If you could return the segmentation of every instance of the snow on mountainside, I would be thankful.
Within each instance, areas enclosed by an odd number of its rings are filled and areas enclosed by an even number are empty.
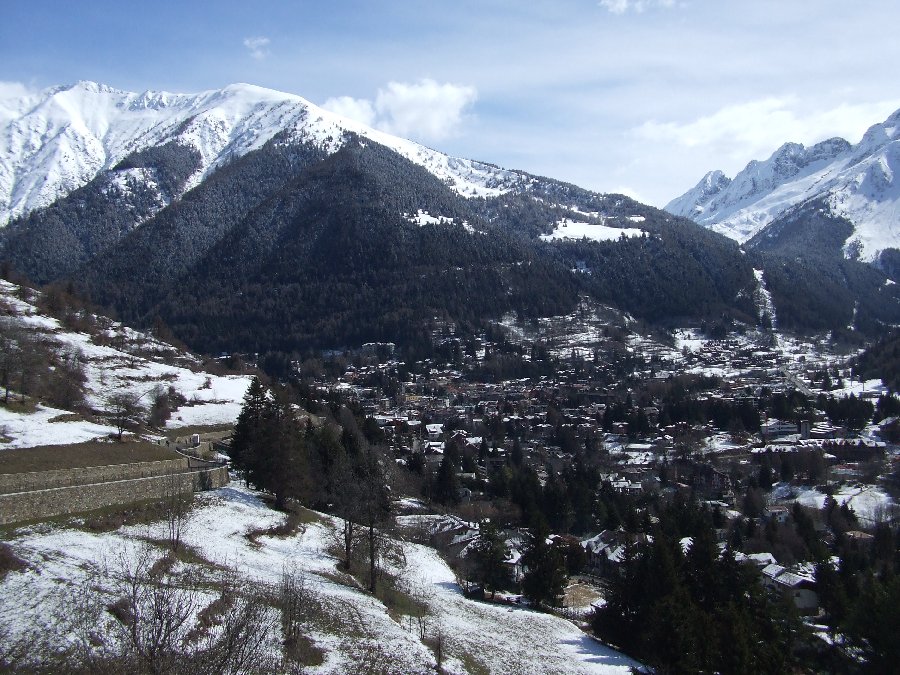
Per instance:
[[[303,635],[313,648],[303,652],[322,655],[319,664],[307,666],[285,660],[276,672],[313,672],[321,675],[375,672],[427,675],[432,673],[518,675],[623,675],[647,671],[643,665],[597,641],[571,621],[519,605],[503,605],[464,598],[454,572],[433,548],[397,539],[390,542],[400,561],[387,569],[399,578],[400,596],[418,604],[421,621],[402,612],[396,602],[389,607],[360,588],[354,578],[344,572],[332,551],[342,528],[340,521],[328,515],[304,510],[305,521],[295,534],[272,534],[272,529],[284,525],[285,515],[267,507],[261,495],[234,482],[222,489],[197,495],[184,522],[181,541],[194,556],[175,565],[175,574],[164,579],[195,579],[201,582],[179,587],[179,601],[193,608],[185,625],[220,628],[218,589],[223,572],[247,593],[276,594],[285,574],[292,574],[302,585]],[[74,642],[100,624],[99,633],[116,645],[116,633],[103,624],[115,618],[104,608],[116,601],[123,586],[116,578],[120,569],[134,570],[139,559],[155,561],[161,553],[147,542],[168,541],[167,521],[123,526],[110,531],[90,530],[74,518],[68,522],[18,528],[6,536],[7,547],[27,564],[0,577],[0,628],[11,645],[29,639],[35,629],[52,642],[60,638]],[[253,627],[261,649],[277,664],[282,656],[280,622],[265,618]],[[75,598],[86,608],[89,597],[102,609],[94,624],[72,621]],[[441,636],[441,668],[429,644],[438,631]],[[197,650],[196,640],[185,640],[184,649]],[[271,672],[243,669],[230,672]],[[246,654],[256,651],[248,642]]]
[[[84,409],[103,412],[108,406],[107,398],[112,394],[127,393],[134,395],[142,405],[149,406],[157,390],[172,390],[184,398],[185,403],[173,413],[165,426],[173,428],[201,425],[230,424],[237,418],[251,377],[242,375],[216,375],[204,371],[200,360],[191,354],[104,317],[81,313],[79,331],[66,325],[37,308],[38,292],[0,279],[0,344],[14,354],[25,344],[42,343],[55,352],[59,361],[78,363],[84,378]],[[38,401],[33,410],[18,410],[0,406],[0,450],[41,445],[65,445],[107,436],[116,431],[103,417],[92,414],[75,414]],[[12,399],[17,397],[16,382],[10,382]]]
[[[727,188],[731,181],[721,170],[715,170],[707,173],[696,186],[680,197],[673,200],[665,207],[669,212],[699,220],[705,210],[705,205],[713,198]]]
[[[796,143],[786,143],[765,161],[752,161],[731,180],[718,171],[708,173],[695,187],[666,205],[665,209],[676,215],[688,217],[709,228],[743,243],[750,239],[791,208],[813,199],[823,200],[831,209],[832,215],[845,218],[853,224],[855,231],[848,239],[844,248],[846,254],[856,256],[865,261],[874,261],[883,249],[900,247],[900,181],[894,181],[894,174],[900,166],[900,109],[883,123],[872,126],[856,146],[838,138],[827,140],[808,148]]]
[[[52,88],[26,98],[0,100],[0,225],[51,203],[89,182],[101,171],[111,169],[130,154],[173,141],[199,151],[201,165],[185,184],[185,191],[193,188],[222,163],[258,148],[284,130],[298,141],[309,141],[332,153],[345,142],[348,131],[387,146],[445,181],[456,191],[465,197],[497,195],[522,179],[519,174],[475,161],[450,157],[410,141],[396,138],[320,108],[298,96],[240,83],[194,95],[159,92],[129,93],[91,82],[80,82],[74,85]]]

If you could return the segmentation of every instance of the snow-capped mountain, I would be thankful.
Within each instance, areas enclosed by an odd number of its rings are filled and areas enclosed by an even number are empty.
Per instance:
[[[246,84],[237,84],[197,94],[176,94],[161,92],[130,93],[85,80],[72,86],[54,87],[26,98],[0,101],[0,225],[50,204],[89,182],[102,171],[114,169],[122,160],[136,152],[174,142],[199,152],[199,165],[182,187],[186,192],[226,162],[261,147],[281,132],[299,141],[309,141],[330,153],[340,148],[350,131],[386,146],[439,177],[464,197],[497,195],[522,178],[518,174],[483,163],[450,157],[408,140],[397,138],[319,108],[302,97]],[[153,176],[132,170],[118,182],[139,180],[152,187]],[[163,195],[163,202],[179,195]]]
[[[802,208],[802,204],[815,202],[817,208],[824,204],[833,217],[846,219],[854,227],[843,246],[845,255],[872,262],[886,249],[900,247],[900,181],[895,181],[894,174],[900,167],[900,109],[883,123],[872,126],[856,146],[840,138],[830,139],[807,148],[800,144],[786,143],[765,161],[752,161],[731,180],[719,171],[710,172],[691,190],[670,202],[664,209],[674,214],[688,217],[709,228],[743,243],[751,239],[791,209]]]
[[[731,181],[721,170],[715,170],[707,173],[696,186],[681,196],[671,201],[665,208],[670,212],[699,220],[705,210],[704,205],[727,188]]]
[[[127,321],[146,326],[160,318],[186,343],[205,352],[297,352],[383,340],[421,345],[433,331],[432,317],[445,317],[474,326],[512,311],[528,317],[570,313],[582,294],[651,321],[677,317],[733,316],[742,321],[754,321],[755,270],[763,270],[781,325],[813,330],[900,322],[900,305],[883,273],[851,260],[828,269],[760,251],[745,257],[735,243],[692,222],[617,195],[598,194],[555,180],[452,157],[337,116],[297,96],[243,84],[194,95],[124,92],[84,81],[13,101],[0,101],[0,268],[7,277],[67,285]],[[836,142],[809,149],[788,145],[754,189],[773,191],[786,180],[826,169],[832,157],[847,158],[846,143]],[[781,230],[796,248],[822,239],[808,219]],[[713,200],[747,182],[711,173],[700,190]],[[829,224],[831,250],[841,250],[849,226],[841,219]]]

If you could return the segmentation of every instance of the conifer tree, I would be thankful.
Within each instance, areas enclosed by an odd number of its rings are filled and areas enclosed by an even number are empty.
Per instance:
[[[435,477],[434,488],[434,499],[441,503],[451,505],[459,503],[459,483],[455,465],[450,454],[445,453],[442,459]]]
[[[244,473],[246,481],[274,494],[277,508],[284,508],[289,498],[302,499],[311,495],[310,463],[304,435],[288,391],[282,387],[270,393],[258,379],[254,378],[244,398],[244,404],[237,421],[230,450],[233,465]]]
[[[476,572],[476,580],[484,586],[485,590],[490,590],[492,599],[496,591],[503,587],[508,580],[504,564],[509,552],[509,550],[496,524],[486,519],[479,522],[479,532],[478,537],[472,548]]]
[[[857,649],[864,660],[863,672],[879,673],[896,672],[894,669],[900,661],[900,642],[897,638],[900,633],[900,576],[895,576],[882,582],[873,576],[869,576],[864,583],[861,596],[849,618],[847,632],[852,645]]]
[[[547,541],[548,531],[545,524],[539,523],[529,535],[522,561],[526,569],[522,582],[524,595],[537,607],[546,606],[552,607],[559,606],[566,587],[567,579],[564,559],[558,549]]]
[[[302,499],[307,493],[309,473],[308,460],[303,436],[291,401],[285,389],[277,389],[273,398],[268,404],[265,415],[264,446],[259,454],[258,469],[261,484],[275,495],[276,508],[284,508],[288,499]]]
[[[258,377],[254,377],[244,397],[243,405],[236,422],[229,453],[233,467],[243,473],[246,483],[250,478],[250,474],[256,458],[263,429],[265,414],[268,398],[268,392]]]

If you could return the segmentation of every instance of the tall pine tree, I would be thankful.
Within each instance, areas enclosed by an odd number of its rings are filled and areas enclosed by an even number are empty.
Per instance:
[[[532,529],[522,559],[523,564],[526,569],[522,582],[524,595],[537,607],[555,607],[560,605],[566,586],[567,578],[564,558],[558,549],[548,542],[548,530],[542,522]]]

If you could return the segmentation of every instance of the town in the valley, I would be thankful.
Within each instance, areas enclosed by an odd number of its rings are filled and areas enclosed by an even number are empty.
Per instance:
[[[583,655],[613,654],[617,665],[675,663],[684,673],[740,655],[739,671],[765,664],[771,672],[802,662],[826,668],[851,667],[861,652],[876,666],[889,651],[890,621],[866,622],[892,600],[875,574],[890,576],[896,550],[900,402],[847,336],[796,337],[773,329],[721,322],[665,331],[585,300],[572,315],[533,320],[509,315],[477,332],[435,318],[427,348],[415,351],[384,342],[293,357],[245,354],[200,361],[165,343],[28,289],[6,283],[4,337],[30,355],[34,378],[21,390],[26,359],[9,360],[10,394],[1,425],[9,478],[0,497],[8,530],[6,585],[33,584],[22,593],[52,597],[58,583],[40,571],[50,556],[62,576],[82,577],[112,547],[150,540],[173,565],[180,555],[209,574],[236,563],[280,579],[284,537],[321,603],[366,590],[402,619],[394,628],[404,634],[415,619],[422,642],[408,656],[411,663],[429,663],[443,630],[437,618],[479,626],[452,636],[455,653],[488,648],[479,641],[523,618],[507,611],[544,610],[532,619],[561,640],[592,640]],[[193,515],[170,510],[154,525],[133,526],[134,500],[172,497],[171,473],[194,498]],[[360,647],[353,633],[336,632],[327,615],[307,614],[303,628],[314,641],[344,636],[348,653]],[[713,631],[715,641],[747,641],[746,652],[719,649],[706,655],[694,647],[698,630]],[[23,644],[36,620],[27,603],[9,611]],[[507,652],[484,651],[498,662],[525,657],[523,642],[508,641]],[[59,388],[54,372],[78,373],[79,397]],[[535,657],[579,664],[580,657],[551,651]],[[248,431],[254,399],[262,406],[259,426]],[[765,650],[747,646],[761,635],[770,635]],[[373,626],[384,619],[379,605],[367,619]],[[274,367],[286,388],[261,373]],[[317,653],[290,657],[314,664]],[[63,518],[57,525],[33,525],[47,518]],[[391,559],[389,551],[402,551],[406,564]],[[57,319],[40,313],[56,306]]]
[[[436,358],[409,364],[397,361],[393,343],[372,343],[353,353],[332,353],[329,368],[336,375],[315,378],[315,392],[321,401],[338,394],[376,421],[398,464],[421,477],[425,495],[447,507],[456,555],[478,537],[478,522],[487,518],[506,526],[509,577],[521,579],[522,532],[511,525],[526,525],[529,496],[510,484],[508,466],[530,469],[546,494],[563,501],[544,508],[552,536],[578,543],[585,552],[570,571],[587,582],[598,584],[597,598],[602,602],[604,580],[616,577],[627,546],[642,541],[634,512],[582,514],[563,486],[578,472],[591,471],[597,493],[614,493],[639,513],[643,504],[662,499],[694,499],[712,514],[719,550],[730,548],[738,560],[753,568],[766,588],[785,597],[812,625],[823,610],[817,590],[815,553],[825,551],[836,566],[841,550],[873,552],[896,525],[900,426],[900,403],[878,379],[863,379],[854,364],[855,349],[836,349],[830,337],[802,339],[760,330],[687,329],[643,334],[635,322],[584,306],[576,315],[525,323],[510,317],[477,338],[458,336],[454,324],[437,322],[433,335]],[[297,363],[297,368],[308,376],[316,366]],[[441,466],[454,467],[450,478]]]

